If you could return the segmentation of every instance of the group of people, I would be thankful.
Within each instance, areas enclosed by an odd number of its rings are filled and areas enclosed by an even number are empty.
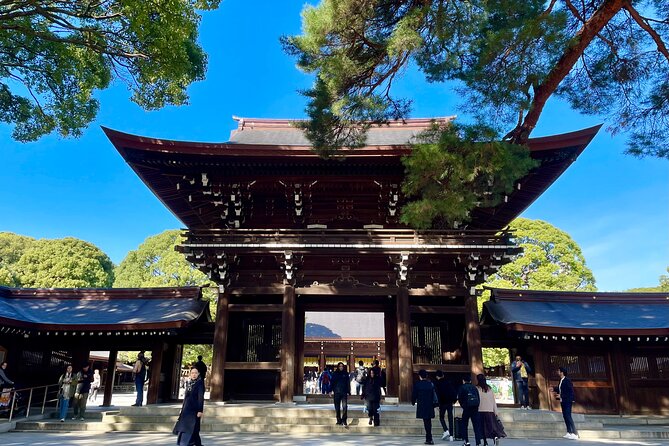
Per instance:
[[[485,376],[481,374],[477,376],[477,386],[473,386],[469,375],[463,377],[462,384],[457,390],[445,377],[442,371],[437,371],[435,384],[428,380],[428,373],[424,370],[419,370],[419,379],[414,385],[412,395],[412,404],[417,405],[415,417],[423,420],[426,435],[425,444],[434,444],[432,434],[432,420],[435,416],[434,408],[439,407],[439,417],[443,430],[442,440],[454,440],[451,432],[455,433],[453,415],[453,406],[457,401],[463,409],[460,428],[465,446],[470,446],[467,430],[470,420],[473,424],[477,445],[481,445],[481,439],[487,446],[487,439],[494,439],[495,446],[506,435],[497,416],[497,407],[492,389],[487,383]],[[448,413],[448,426],[445,418]]]
[[[59,409],[60,421],[64,422],[72,400],[73,414],[72,420],[79,418],[83,422],[85,417],[87,403],[92,396],[93,401],[97,396],[97,392],[100,386],[100,375],[98,370],[92,371],[90,365],[87,361],[76,374],[74,373],[72,365],[68,365],[58,381],[59,389]]]
[[[493,390],[487,382],[485,375],[481,374],[476,376],[476,387],[472,384],[470,375],[463,376],[461,384],[457,390],[444,376],[443,372],[437,370],[435,383],[429,380],[426,370],[419,370],[419,380],[413,385],[412,404],[417,405],[415,417],[423,420],[425,431],[425,444],[434,444],[432,433],[432,420],[435,416],[435,408],[439,407],[439,418],[443,431],[442,440],[454,441],[454,432],[453,406],[457,401],[463,410],[458,429],[464,442],[463,446],[470,446],[468,428],[471,420],[477,446],[488,446],[487,440],[492,439],[495,446],[499,446],[499,440],[507,436],[498,417],[498,411]],[[559,367],[558,372],[560,379],[559,385],[553,389],[560,400],[563,417],[567,430],[563,438],[575,440],[579,438],[571,413],[573,403],[575,398],[573,384],[567,376],[567,370],[563,367]],[[527,375],[531,370],[528,364],[518,356],[512,366],[513,373],[527,385]],[[523,392],[521,386],[521,409],[529,409],[527,389]],[[445,414],[448,414],[448,424],[446,424]]]

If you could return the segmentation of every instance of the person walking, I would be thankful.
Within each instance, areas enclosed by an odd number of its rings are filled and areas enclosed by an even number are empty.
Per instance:
[[[380,418],[379,411],[381,395],[381,377],[376,374],[376,370],[373,368],[369,371],[369,376],[364,380],[361,399],[364,399],[369,417],[369,425],[380,426]]]
[[[456,390],[450,381],[444,375],[443,371],[439,370],[436,373],[436,382],[434,383],[439,403],[439,420],[443,429],[442,440],[453,441],[455,438],[450,434],[455,432],[453,429],[453,405],[457,398],[457,394]],[[448,426],[446,423],[445,416],[446,412],[448,415]]]
[[[197,367],[192,367],[190,371],[190,378],[187,382],[182,408],[177,421],[173,430],[173,434],[177,436],[177,446],[202,446],[201,438],[199,434],[201,421],[204,410],[204,396],[205,390],[203,381],[200,377]]]
[[[465,446],[470,446],[468,432],[469,421],[471,420],[475,436],[476,446],[480,445],[480,430],[478,412],[480,402],[479,391],[472,385],[470,375],[465,375],[462,380],[463,382],[458,392],[458,400],[462,409],[462,416],[460,428],[464,443],[462,444]]]
[[[318,385],[323,395],[331,393],[331,373],[326,367],[321,373],[318,379]]]
[[[560,399],[563,418],[567,429],[567,434],[562,437],[564,438],[573,440],[580,439],[574,422],[572,416],[572,406],[575,399],[575,396],[573,384],[567,376],[567,370],[563,367],[559,367],[558,372],[560,379],[559,385],[554,388],[554,391],[558,394]]]
[[[529,385],[528,387],[529,374],[532,370],[527,362],[523,360],[520,355],[516,355],[515,360],[511,365],[511,370],[515,381],[517,385],[521,409],[530,409],[529,402]]]
[[[356,369],[354,378],[355,382],[356,395],[361,395],[362,389],[365,382],[368,374],[366,369],[362,360],[360,360]]]
[[[485,446],[487,446],[487,438],[493,439],[495,446],[499,446],[499,439],[507,436],[497,421],[497,406],[492,388],[487,383],[486,378],[482,373],[477,376],[477,389],[479,393],[479,397],[480,403],[478,408],[480,428],[480,435],[483,440]]]
[[[6,372],[6,371],[8,364],[7,362],[2,362],[0,365],[0,386],[2,389],[15,387],[14,386],[15,382],[11,380],[7,377]]]
[[[197,362],[195,362],[194,367],[198,370],[200,378],[204,382],[206,378],[207,370],[208,370],[207,365],[203,362],[203,358],[200,354],[197,358]]]
[[[434,444],[431,430],[432,426],[432,420],[435,416],[434,407],[436,400],[435,386],[427,379],[427,371],[422,369],[418,372],[419,380],[414,383],[412,394],[412,405],[416,405],[416,417],[423,420],[425,431],[425,444]]]
[[[70,400],[73,396],[76,388],[77,383],[74,375],[72,366],[68,365],[63,373],[60,377],[58,382],[59,388],[59,401],[60,405],[59,410],[60,422],[64,422],[68,412]]]
[[[334,398],[334,405],[336,413],[337,425],[341,425],[347,428],[347,398],[350,393],[351,387],[348,374],[343,363],[339,362],[336,369],[332,375],[331,381],[332,391]]]
[[[146,378],[146,359],[143,350],[138,353],[137,359],[133,368],[134,378],[136,389],[136,399],[135,404],[132,404],[132,406],[142,406],[143,402],[143,391],[144,385]]]
[[[90,368],[90,364],[84,363],[80,372],[77,373],[76,378],[77,382],[74,397],[74,402],[73,406],[74,412],[73,420],[79,417],[81,421],[85,421],[85,415],[88,398],[92,383],[94,379],[94,375]]]
[[[94,402],[96,401],[98,392],[101,385],[101,377],[98,369],[94,370],[93,382],[91,386],[91,391],[89,397],[89,401],[93,401]]]

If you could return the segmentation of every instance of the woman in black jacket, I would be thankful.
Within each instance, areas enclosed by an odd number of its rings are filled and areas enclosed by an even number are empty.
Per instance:
[[[365,400],[366,405],[369,417],[369,425],[380,426],[380,421],[379,411],[381,395],[381,388],[382,384],[380,376],[377,376],[377,372],[375,368],[369,370],[369,375],[364,382],[361,399]]]
[[[177,446],[187,446],[192,445],[197,446],[201,446],[201,440],[199,435],[201,419],[203,415],[204,397],[205,390],[203,381],[199,376],[199,372],[194,366],[190,372],[190,379],[187,383],[181,412],[172,433],[178,435]]]

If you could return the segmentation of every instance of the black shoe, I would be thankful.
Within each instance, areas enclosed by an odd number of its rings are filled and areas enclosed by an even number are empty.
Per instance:
[[[370,418],[368,424],[371,425],[373,424],[373,420],[374,419]]]
[[[434,442],[431,440],[427,441],[426,440],[424,444],[430,445],[434,445]]]
[[[342,425],[347,428],[348,428],[347,422],[346,421],[342,421]]]
[[[336,424],[336,425],[340,425],[343,423],[341,421],[337,421]]]

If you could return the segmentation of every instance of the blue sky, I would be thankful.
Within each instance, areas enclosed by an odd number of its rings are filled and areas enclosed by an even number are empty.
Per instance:
[[[304,99],[295,91],[310,86],[310,78],[297,70],[292,59],[282,53],[278,40],[279,35],[299,33],[302,1],[263,2],[262,8],[240,0],[224,0],[219,10],[203,14],[201,41],[210,58],[207,79],[190,87],[191,105],[146,113],[130,101],[127,89],[121,83],[98,94],[102,108],[97,119],[80,139],[64,140],[56,136],[48,136],[35,143],[23,144],[11,141],[9,127],[0,125],[0,149],[4,186],[0,195],[0,231],[9,231],[40,238],[76,237],[95,243],[117,263],[147,237],[181,225],[151,193],[124,162],[100,130],[101,125],[131,133],[171,139],[219,142],[227,140],[235,124],[231,116],[290,118],[304,117]],[[569,233],[582,248],[588,265],[593,270],[599,290],[612,291],[656,284],[669,265],[669,166],[666,160],[637,159],[623,154],[625,135],[611,136],[602,130],[584,153],[558,181],[524,213],[524,217],[544,220]],[[427,85],[416,70],[408,70],[396,89],[397,95],[414,98],[413,117],[445,116],[459,113],[457,97],[442,85]],[[581,129],[602,122],[599,118],[579,115],[562,102],[551,100],[533,136],[541,136]]]

